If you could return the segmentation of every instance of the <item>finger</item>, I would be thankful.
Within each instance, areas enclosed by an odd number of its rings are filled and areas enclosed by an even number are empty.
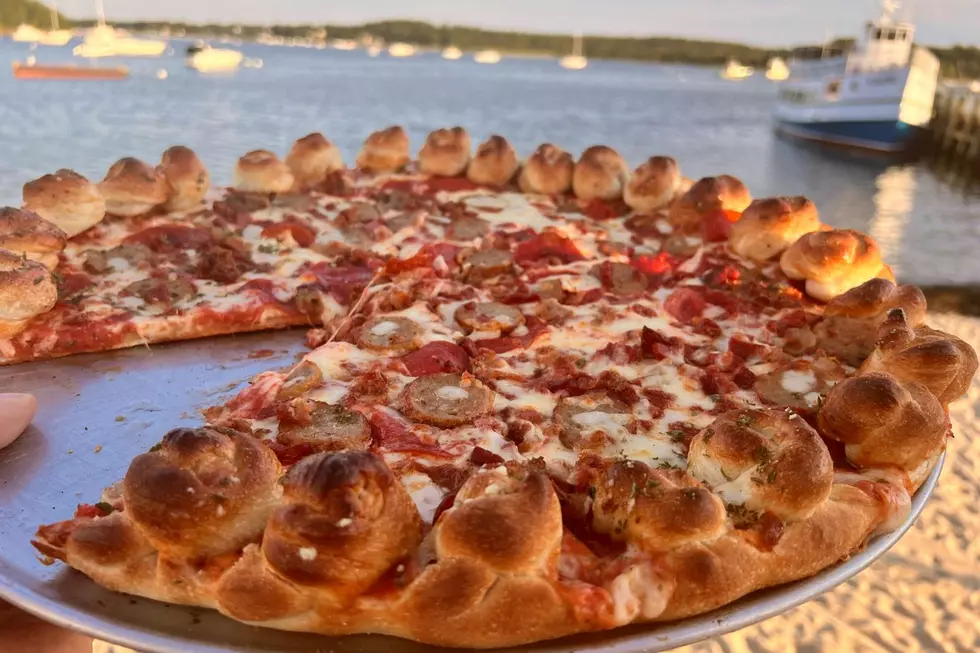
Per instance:
[[[16,439],[28,426],[36,413],[36,400],[34,396],[27,394],[12,394],[0,394],[0,449],[4,448]]]

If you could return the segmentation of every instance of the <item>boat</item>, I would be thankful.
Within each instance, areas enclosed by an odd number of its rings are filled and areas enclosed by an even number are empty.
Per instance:
[[[827,144],[882,153],[899,153],[907,151],[925,130],[931,121],[939,71],[939,60],[927,49],[914,45],[915,26],[910,22],[899,21],[894,17],[899,5],[895,0],[885,0],[880,17],[867,23],[850,49],[827,47],[802,48],[794,51],[789,61],[790,77],[781,84],[774,115],[777,130],[787,135]]]
[[[97,58],[118,56],[129,57],[158,57],[164,54],[168,46],[167,41],[134,38],[106,23],[103,0],[96,0],[98,23],[86,32],[82,43],[71,50],[75,56],[86,58]]]
[[[454,46],[449,46],[442,50],[441,55],[443,59],[452,60],[457,60],[462,57],[463,53],[460,49]]]
[[[244,55],[239,51],[235,50],[214,48],[204,43],[198,43],[187,48],[186,55],[186,66],[203,73],[216,72],[225,72],[237,69],[244,59]]]
[[[775,81],[784,81],[789,77],[790,72],[785,60],[780,57],[774,57],[769,60],[765,74],[765,76],[768,80]]]
[[[388,54],[392,57],[401,58],[413,56],[416,52],[416,48],[412,45],[407,43],[396,42],[391,44],[388,48]]]
[[[340,39],[334,39],[330,44],[333,49],[345,51],[350,51],[354,50],[358,48],[358,43],[356,40]]]
[[[13,62],[12,67],[14,77],[18,79],[76,80],[120,80],[129,77],[129,70],[125,67],[93,67],[73,65],[39,65],[35,63]]]
[[[575,34],[573,38],[573,54],[564,56],[559,60],[559,64],[564,68],[571,70],[580,70],[586,68],[588,64],[588,60],[582,54],[582,38],[580,34]]]
[[[24,24],[19,25],[12,35],[12,40],[19,42],[27,42],[50,46],[64,46],[73,38],[73,34],[71,30],[63,30],[59,28],[59,21],[57,8],[52,4],[50,8],[51,16],[51,30],[46,32],[32,25]]]
[[[373,57],[377,57],[382,51],[382,47],[376,44],[372,44],[367,47],[367,52],[369,56]]]
[[[497,64],[501,59],[500,53],[495,50],[483,50],[485,51],[480,51],[474,54],[474,62],[482,64]]]
[[[724,79],[731,80],[742,80],[752,76],[754,72],[754,68],[750,66],[744,66],[734,59],[729,59],[719,75]]]

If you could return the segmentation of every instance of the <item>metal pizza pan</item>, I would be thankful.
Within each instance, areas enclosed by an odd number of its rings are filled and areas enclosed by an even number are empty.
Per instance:
[[[193,341],[0,368],[0,392],[31,392],[38,397],[40,409],[32,427],[19,440],[0,453],[0,597],[51,622],[147,653],[416,653],[434,648],[382,636],[330,637],[277,631],[239,624],[212,611],[160,603],[109,592],[61,564],[44,566],[29,541],[39,524],[69,517],[77,503],[94,500],[105,486],[123,476],[132,458],[155,444],[173,426],[200,424],[200,409],[224,401],[256,373],[291,365],[304,353],[302,332],[295,330]],[[943,463],[942,458],[914,498],[908,518],[897,531],[875,538],[849,559],[801,581],[758,592],[714,612],[668,624],[639,626],[552,641],[517,649],[545,653],[564,651],[618,653],[661,651],[720,635],[775,616],[830,590],[859,573],[895,544],[919,516],[937,483]]]

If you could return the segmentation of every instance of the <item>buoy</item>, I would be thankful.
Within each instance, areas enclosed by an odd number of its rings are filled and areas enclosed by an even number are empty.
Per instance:
[[[164,80],[168,78],[168,71],[165,69],[159,69],[156,73],[156,78],[160,80]]]

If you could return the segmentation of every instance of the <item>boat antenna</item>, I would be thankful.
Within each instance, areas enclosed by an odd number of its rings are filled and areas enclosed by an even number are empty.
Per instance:
[[[882,12],[881,21],[884,23],[891,23],[894,15],[900,7],[901,4],[899,0],[882,0]]]

